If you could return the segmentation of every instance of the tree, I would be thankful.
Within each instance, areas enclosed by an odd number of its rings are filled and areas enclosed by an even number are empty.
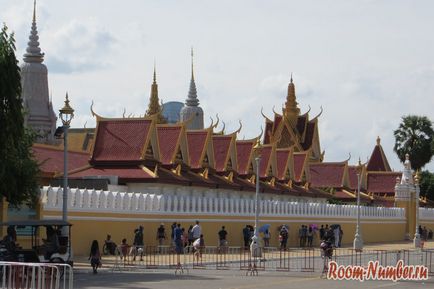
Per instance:
[[[15,56],[15,41],[12,33],[8,36],[7,27],[4,25],[0,33],[0,196],[5,197],[10,204],[16,207],[23,203],[29,205],[33,205],[36,199],[38,190],[37,175],[39,171],[37,163],[33,158],[31,148],[34,138],[34,133],[25,127],[21,94],[20,71],[17,60]]]
[[[421,172],[420,177],[420,192],[421,196],[424,196],[431,200],[434,200],[434,174],[426,170]]]
[[[394,131],[395,139],[395,143],[394,150],[397,154],[400,160],[403,162],[405,161],[405,156],[408,152],[413,170],[418,170],[431,160],[434,152],[433,137],[434,133],[431,122],[427,117],[423,116],[410,115],[402,117],[402,121],[397,130]]]

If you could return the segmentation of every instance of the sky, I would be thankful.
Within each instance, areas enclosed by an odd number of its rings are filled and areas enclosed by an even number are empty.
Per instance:
[[[195,77],[200,104],[204,111],[206,126],[217,113],[226,124],[226,132],[237,130],[240,119],[244,125],[238,138],[250,138],[258,136],[264,123],[261,110],[272,119],[274,109],[279,112],[285,101],[288,82],[292,72],[296,89],[297,100],[303,114],[311,107],[310,116],[314,118],[323,109],[319,122],[321,149],[325,151],[325,161],[344,161],[351,155],[350,163],[355,164],[360,156],[362,162],[368,159],[375,145],[378,135],[393,170],[401,170],[402,166],[393,151],[394,140],[393,131],[398,128],[402,116],[412,114],[423,115],[434,121],[434,38],[432,33],[434,1],[370,0],[314,0],[297,1],[221,0],[217,1],[169,0],[152,1],[134,0],[117,1],[113,0],[38,0],[36,14],[41,47],[49,73],[49,87],[55,111],[62,107],[66,91],[76,112],[71,127],[95,127],[95,121],[89,110],[93,100],[95,113],[108,117],[121,117],[125,108],[127,114],[142,115],[146,112],[155,60],[160,98],[164,101],[185,101],[188,91],[191,72],[190,48],[194,48]],[[0,0],[0,22],[4,22],[15,35],[17,43],[17,56],[21,62],[29,37],[33,6],[33,0]],[[434,171],[434,159],[425,168]]]

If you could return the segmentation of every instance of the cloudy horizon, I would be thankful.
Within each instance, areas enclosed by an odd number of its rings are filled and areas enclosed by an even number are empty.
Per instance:
[[[71,127],[96,126],[89,108],[94,100],[94,109],[98,114],[109,117],[121,116],[125,108],[128,114],[143,115],[147,108],[155,59],[160,98],[164,101],[184,101],[187,96],[190,78],[190,47],[194,47],[195,77],[200,104],[204,111],[206,124],[217,114],[226,124],[226,133],[236,130],[240,119],[244,126],[238,138],[258,136],[264,123],[260,108],[272,119],[274,109],[279,112],[285,101],[289,75],[293,72],[298,104],[303,114],[311,107],[310,116],[314,116],[324,109],[319,121],[321,149],[325,151],[325,161],[344,161],[351,154],[350,164],[355,164],[360,156],[362,162],[369,158],[378,135],[393,170],[401,170],[402,166],[393,151],[394,138],[393,131],[398,128],[402,116],[412,114],[423,115],[434,121],[434,40],[431,36],[433,2],[393,0],[331,1],[246,1],[146,1],[132,0],[123,2],[98,0],[92,1],[76,0],[72,6],[70,1],[37,0],[37,21],[40,44],[49,73],[49,84],[55,112],[62,106],[66,90],[77,113]],[[4,22],[15,34],[18,58],[20,62],[28,41],[33,7],[33,0],[0,1],[0,22]],[[434,159],[425,168],[434,171]]]

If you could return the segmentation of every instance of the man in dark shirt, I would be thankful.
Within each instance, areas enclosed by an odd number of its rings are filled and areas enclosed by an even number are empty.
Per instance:
[[[320,240],[324,240],[324,236],[325,232],[324,225],[321,225],[321,227],[319,231],[320,236]]]
[[[225,230],[225,226],[222,226],[221,230],[218,232],[219,238],[219,246],[222,247],[227,246],[227,239],[226,241],[227,231]]]

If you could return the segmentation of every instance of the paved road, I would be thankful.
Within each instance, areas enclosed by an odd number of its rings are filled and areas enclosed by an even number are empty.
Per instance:
[[[390,288],[394,289],[415,288],[434,288],[434,281],[432,278],[424,282],[414,282],[370,281],[358,282],[360,281],[332,281],[320,278],[318,274],[304,273],[264,272],[259,272],[259,276],[246,276],[244,271],[191,270],[187,273],[181,276],[175,275],[173,270],[148,270],[137,272],[118,272],[102,271],[95,275],[86,270],[79,270],[74,277],[74,288],[98,289],[121,288],[168,289],[166,288],[187,289],[259,289],[263,288],[270,289],[276,289],[289,288],[293,289],[322,288]]]

